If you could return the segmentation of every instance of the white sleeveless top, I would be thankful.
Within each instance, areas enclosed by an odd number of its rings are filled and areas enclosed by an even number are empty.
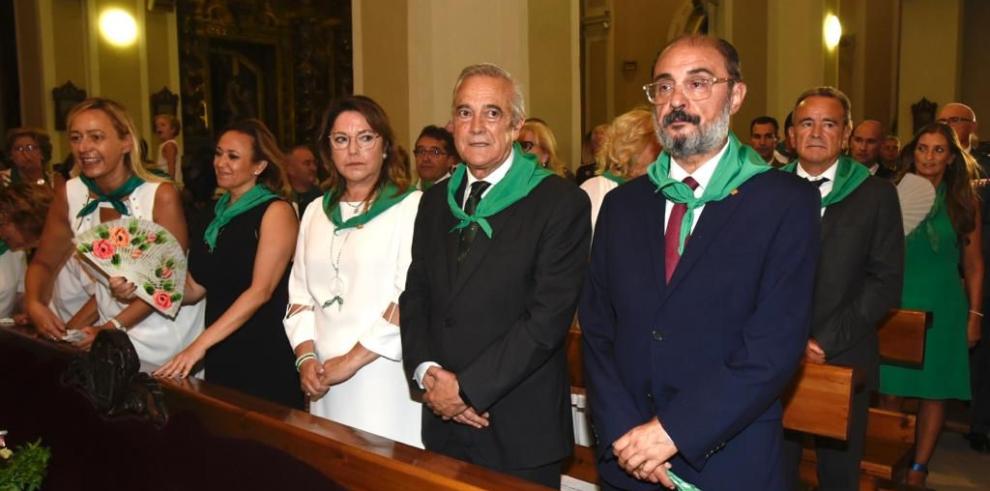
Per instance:
[[[163,154],[163,150],[166,145],[171,144],[175,145],[177,150],[175,158],[175,173],[174,182],[181,188],[183,184],[181,149],[176,140],[172,139],[161,143],[158,149],[158,153],[157,168],[167,174],[168,172],[168,163]]]
[[[138,324],[129,328],[127,331],[141,361],[159,365],[163,364],[193,341],[203,331],[205,311],[205,299],[194,305],[182,306],[174,321],[155,311]],[[83,182],[77,177],[66,182],[66,190],[69,208],[68,220],[75,236],[100,223],[98,210],[82,218],[75,217],[89,200],[89,191]],[[107,278],[94,267],[82,261],[90,271],[93,278],[98,284],[95,288],[100,323],[104,323],[121,312],[128,304],[118,302],[112,295],[107,285]],[[146,182],[134,190],[124,201],[132,217],[153,221],[153,213],[155,197],[159,184]],[[101,203],[100,207],[111,207],[110,203]]]

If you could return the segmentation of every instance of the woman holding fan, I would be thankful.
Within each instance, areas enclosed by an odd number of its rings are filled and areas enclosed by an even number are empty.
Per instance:
[[[25,307],[34,325],[43,335],[55,339],[66,335],[65,324],[48,306],[57,274],[74,251],[72,238],[99,224],[127,216],[156,222],[170,232],[185,249],[187,234],[179,194],[174,186],[147,172],[137,156],[139,146],[135,126],[123,107],[108,98],[90,98],[77,105],[67,116],[68,135],[74,157],[80,168],[80,176],[69,180],[64,187],[57,190],[44,227],[39,247],[28,269],[26,280]],[[202,305],[183,307],[174,320],[154,311],[152,307],[140,300],[116,301],[101,274],[94,273],[100,284],[95,290],[99,319],[97,324],[82,328],[81,347],[88,347],[101,329],[125,329],[141,360],[159,364],[169,359],[202,329]]]
[[[311,413],[378,435],[422,448],[420,430],[421,406],[410,398],[401,360],[398,299],[405,286],[405,276],[410,262],[413,227],[421,193],[410,188],[408,170],[399,158],[393,132],[381,106],[365,96],[347,96],[332,103],[322,121],[318,144],[323,160],[332,162],[327,190],[320,202],[307,207],[302,220],[289,286],[290,304],[283,324],[295,352],[300,384],[311,400]]]

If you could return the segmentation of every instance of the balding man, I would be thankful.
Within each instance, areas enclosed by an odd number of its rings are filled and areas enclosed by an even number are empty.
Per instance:
[[[990,324],[984,316],[982,338],[972,352],[971,359],[971,388],[972,392],[970,433],[966,435],[972,449],[982,453],[990,453],[990,382],[990,340],[986,339],[990,332]],[[945,105],[938,114],[938,122],[947,124],[953,128],[964,150],[970,152],[980,165],[983,176],[990,175],[990,155],[975,151],[977,124],[976,114],[968,105],[954,102]],[[984,261],[990,260],[990,219],[990,205],[990,190],[985,185],[981,187],[982,202],[983,252]],[[984,302],[989,296],[987,274],[984,283]]]
[[[849,140],[849,154],[857,161],[868,167],[871,174],[887,180],[893,176],[893,169],[889,169],[883,166],[880,158],[881,148],[884,139],[885,131],[884,125],[880,122],[875,120],[864,120],[855,127]]]

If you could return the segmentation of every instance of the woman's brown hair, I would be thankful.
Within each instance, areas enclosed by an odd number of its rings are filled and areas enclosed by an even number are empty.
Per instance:
[[[52,188],[48,186],[40,186],[23,183],[14,183],[0,192],[0,217],[3,221],[12,223],[16,229],[20,231],[22,235],[31,240],[37,240],[41,235],[45,220],[54,195]]]
[[[267,187],[273,192],[284,197],[289,196],[290,193],[284,167],[285,158],[274,136],[264,123],[260,120],[251,118],[235,122],[224,130],[220,135],[233,131],[250,137],[252,141],[252,161],[256,163],[263,161],[269,162],[257,177],[257,182]]]
[[[321,120],[319,132],[316,137],[317,147],[324,162],[333,163],[332,150],[329,135],[335,122],[341,113],[351,111],[361,114],[367,121],[372,130],[382,137],[384,157],[382,169],[375,187],[376,191],[388,183],[394,184],[400,194],[405,192],[410,184],[408,159],[401,158],[393,129],[385,112],[373,99],[362,95],[352,95],[333,100]],[[328,165],[329,176],[322,184],[323,189],[331,191],[333,202],[339,201],[346,191],[346,183],[334,165]]]

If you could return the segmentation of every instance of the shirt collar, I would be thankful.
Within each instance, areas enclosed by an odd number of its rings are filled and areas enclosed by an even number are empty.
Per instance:
[[[824,172],[817,176],[812,176],[805,171],[799,161],[797,166],[796,173],[797,175],[810,181],[817,181],[823,178],[828,178],[830,182],[834,182],[837,170],[838,157]]]
[[[490,174],[483,179],[477,179],[467,168],[465,173],[467,177],[466,188],[465,193],[473,183],[480,180],[484,180],[490,184],[489,189],[493,188],[496,184],[506,176],[512,164],[514,156],[514,149],[510,151],[510,152],[506,160],[505,160]]]
[[[679,181],[683,181],[685,177],[692,176],[698,183],[698,187],[695,191],[695,195],[699,196],[702,191],[707,187],[717,167],[718,163],[728,148],[728,139],[717,154],[697,168],[694,173],[688,174],[671,156],[671,163],[669,173],[670,177]]]

